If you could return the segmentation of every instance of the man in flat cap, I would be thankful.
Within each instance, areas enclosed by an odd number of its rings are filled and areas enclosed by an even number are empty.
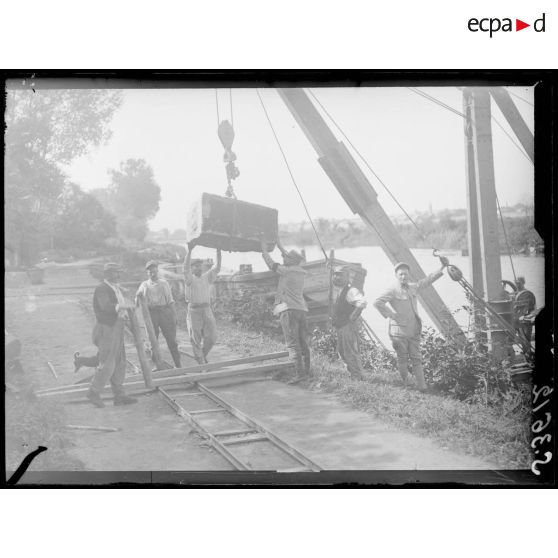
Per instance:
[[[140,297],[145,299],[153,325],[155,335],[158,339],[160,330],[165,339],[176,368],[181,368],[181,361],[176,338],[177,328],[177,315],[170,285],[167,281],[159,276],[158,261],[150,260],[145,266],[148,275],[148,279],[142,282],[136,293],[136,303]]]
[[[449,263],[446,257],[441,257],[442,265],[441,269],[434,273],[415,283],[410,281],[410,269],[408,264],[403,262],[397,263],[394,269],[398,284],[389,289],[374,301],[374,305],[384,318],[389,318],[389,335],[396,353],[398,369],[405,385],[408,385],[408,369],[410,361],[417,384],[418,389],[422,391],[426,390],[420,347],[420,339],[422,327],[422,322],[418,314],[417,301],[417,295],[432,284],[443,275],[443,270]]]
[[[337,266],[333,271],[333,283],[339,290],[333,309],[332,322],[337,334],[337,347],[339,355],[344,362],[353,379],[363,379],[363,369],[359,351],[359,341],[358,324],[360,316],[367,303],[362,292],[351,284],[350,266]]]
[[[274,314],[279,316],[287,348],[295,368],[295,375],[289,383],[296,383],[310,377],[310,351],[308,343],[307,306],[303,295],[306,272],[300,265],[303,261],[303,256],[294,250],[286,251],[277,239],[277,246],[282,253],[283,265],[274,262],[267,250],[267,244],[263,235],[260,236],[263,258],[269,269],[279,274],[279,278],[274,310]]]
[[[217,339],[216,321],[211,306],[211,286],[215,281],[221,268],[221,250],[217,248],[216,262],[214,266],[207,271],[203,273],[203,259],[191,259],[193,249],[196,245],[196,241],[189,241],[184,262],[184,272],[187,291],[188,308],[187,317],[187,325],[194,356],[199,364],[207,363],[207,356]]]
[[[93,299],[93,308],[97,320],[93,333],[93,342],[98,348],[99,364],[89,389],[87,397],[95,406],[101,408],[105,406],[100,396],[106,384],[110,381],[114,397],[114,405],[125,405],[138,402],[133,398],[125,395],[123,386],[126,368],[126,357],[124,343],[124,322],[127,309],[133,308],[133,304],[125,299],[123,293],[118,285],[121,269],[117,263],[106,263],[104,267],[104,281],[95,288]]]

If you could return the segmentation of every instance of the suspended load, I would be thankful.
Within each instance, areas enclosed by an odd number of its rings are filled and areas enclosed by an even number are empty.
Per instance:
[[[219,248],[226,251],[235,252],[261,251],[260,242],[260,236],[262,232],[268,242],[268,250],[273,250],[278,236],[278,211],[275,209],[227,197],[207,193],[203,193],[201,197],[190,209],[187,216],[187,241],[196,240],[199,245],[212,248]]]

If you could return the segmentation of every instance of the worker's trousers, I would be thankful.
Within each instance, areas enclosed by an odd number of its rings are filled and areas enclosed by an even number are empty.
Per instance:
[[[349,322],[348,324],[336,329],[337,335],[337,349],[340,357],[344,362],[349,372],[354,379],[359,379],[363,377],[363,369],[359,349],[359,338],[356,322]]]
[[[159,338],[159,332],[161,331],[165,339],[175,365],[175,367],[180,368],[181,364],[180,354],[178,350],[178,345],[176,339],[177,328],[176,325],[176,316],[171,306],[158,306],[156,307],[150,307],[149,311],[156,337]]]
[[[124,318],[118,317],[114,325],[110,326],[98,323],[95,325],[93,333],[93,342],[99,349],[98,356],[99,360],[99,364],[90,387],[91,391],[95,392],[100,394],[109,381],[115,396],[124,395],[124,390],[123,385],[125,377],[126,367],[126,357],[124,343]]]
[[[422,364],[422,358],[420,348],[420,337],[414,337],[392,336],[391,339],[393,347],[396,353],[398,370],[404,382],[407,383],[408,379],[409,363],[410,363],[419,389],[426,389]]]
[[[209,352],[215,343],[217,338],[216,321],[212,309],[208,306],[197,308],[188,305],[187,322],[187,326],[191,344],[195,359],[201,364],[207,362],[206,358]]]
[[[286,345],[289,352],[290,359],[294,364],[297,376],[302,376],[309,375],[310,371],[310,350],[308,344],[308,329],[306,312],[301,310],[291,309],[283,311],[280,315],[280,321],[284,335]]]

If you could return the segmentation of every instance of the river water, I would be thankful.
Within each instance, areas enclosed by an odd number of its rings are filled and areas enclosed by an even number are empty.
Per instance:
[[[372,301],[395,281],[393,265],[380,247],[362,246],[364,247],[342,248],[335,251],[336,258],[351,262],[361,263],[368,273],[365,284],[365,294],[370,303],[362,315],[384,343],[388,343],[387,322],[372,305]],[[544,305],[544,256],[521,256],[512,256],[516,275],[526,277],[526,287],[535,294],[538,308]],[[467,328],[469,321],[469,314],[461,307],[467,303],[463,289],[445,274],[433,285],[451,312],[456,311],[455,318],[462,327]],[[223,253],[222,273],[238,271],[240,264],[251,264],[254,272],[267,270],[260,253],[248,252],[250,253]],[[439,260],[433,257],[431,249],[411,249],[412,253],[427,274],[439,269]],[[466,279],[470,281],[468,257],[442,251],[443,255],[448,255],[450,262],[461,269]],[[501,256],[502,277],[513,281],[513,276],[509,256]],[[307,261],[323,259],[323,254],[317,246],[305,247]],[[216,251],[202,247],[196,247],[194,257],[214,257]],[[432,321],[422,308],[420,312],[425,325],[433,327]],[[282,261],[277,250],[271,255],[277,262]],[[299,248],[295,246],[286,246],[286,249]]]

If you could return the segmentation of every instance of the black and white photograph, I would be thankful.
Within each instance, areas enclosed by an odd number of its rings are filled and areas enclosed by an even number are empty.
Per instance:
[[[348,80],[214,76],[210,79],[76,75],[42,77],[40,72],[6,79],[4,124],[5,416],[6,479],[22,485],[196,484],[326,484],[349,483],[403,485],[408,483],[537,484],[553,466],[553,367],[543,367],[553,343],[550,247],[537,217],[551,197],[537,194],[546,175],[535,170],[550,154],[546,135],[539,135],[537,76],[495,79],[391,77]]]

